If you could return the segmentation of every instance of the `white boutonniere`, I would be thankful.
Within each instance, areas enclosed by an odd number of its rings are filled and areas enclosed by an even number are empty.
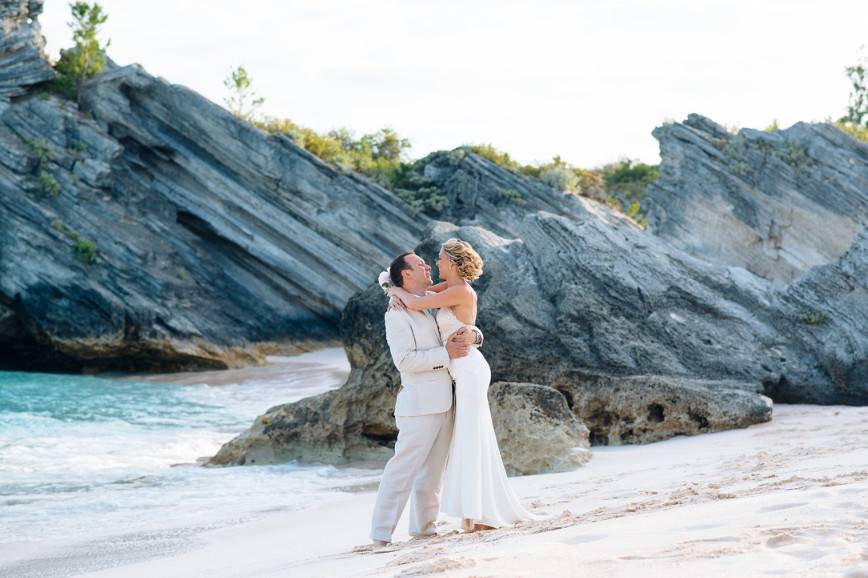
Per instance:
[[[391,280],[390,272],[387,269],[379,274],[378,281],[379,286],[383,289],[384,294],[388,295],[388,290],[394,286]]]

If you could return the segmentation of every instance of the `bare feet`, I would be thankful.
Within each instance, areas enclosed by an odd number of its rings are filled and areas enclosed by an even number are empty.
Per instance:
[[[390,545],[390,542],[383,540],[372,540],[372,542],[373,546],[378,547],[382,547]]]

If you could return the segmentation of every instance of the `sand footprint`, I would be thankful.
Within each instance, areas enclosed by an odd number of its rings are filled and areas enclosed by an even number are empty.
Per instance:
[[[776,549],[798,543],[802,543],[805,541],[788,532],[782,532],[774,535],[767,539],[765,543],[768,548]]]
[[[790,503],[778,504],[761,508],[757,511],[764,512],[770,512],[800,507],[807,505],[806,503],[802,502],[796,502]]]
[[[608,534],[590,534],[586,535],[582,535],[564,539],[558,541],[564,544],[577,544],[593,542],[601,540],[608,538]]]
[[[413,568],[410,568],[397,575],[400,578],[407,578],[417,576],[424,576],[454,571],[471,567],[476,564],[473,560],[450,558],[441,558],[423,563]]]

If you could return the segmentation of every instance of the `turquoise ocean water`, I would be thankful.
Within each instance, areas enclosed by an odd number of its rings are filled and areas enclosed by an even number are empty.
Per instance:
[[[280,376],[219,385],[157,383],[84,376],[0,371],[0,545],[21,542],[97,537],[176,526],[219,525],[250,519],[263,512],[302,508],[345,490],[350,485],[375,478],[377,472],[321,466],[285,465],[213,468],[202,468],[196,460],[214,454],[221,445],[246,428],[269,407],[340,386],[349,368],[340,349],[292,358],[301,361]]]

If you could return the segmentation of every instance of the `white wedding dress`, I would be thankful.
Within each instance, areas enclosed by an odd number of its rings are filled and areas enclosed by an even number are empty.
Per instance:
[[[482,354],[474,345],[467,356],[451,360],[451,373],[455,383],[455,412],[454,427],[443,484],[441,507],[442,513],[494,527],[510,526],[519,521],[540,519],[523,508],[510,488],[495,434],[487,395],[491,377],[490,367]],[[436,318],[443,342],[455,331],[466,324],[460,321],[449,306],[437,311]]]

